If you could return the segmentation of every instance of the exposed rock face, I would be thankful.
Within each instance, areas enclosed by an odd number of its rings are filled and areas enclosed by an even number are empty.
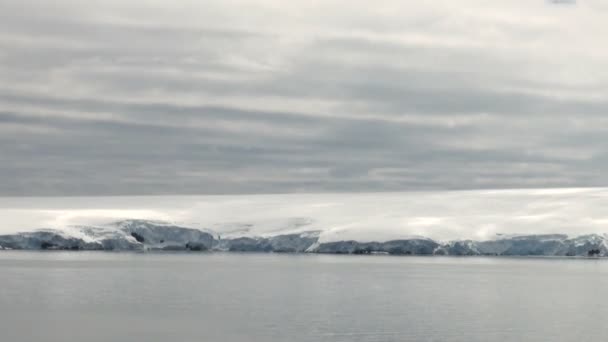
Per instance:
[[[135,238],[137,242],[143,243],[145,242],[145,238],[139,234],[135,232],[133,232],[132,231],[131,236]]]

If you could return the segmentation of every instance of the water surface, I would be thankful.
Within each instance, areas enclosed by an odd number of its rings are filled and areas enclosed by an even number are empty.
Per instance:
[[[608,334],[605,318],[608,314],[608,260],[509,258],[476,258],[249,254],[154,254],[83,252],[23,252],[1,251],[0,256],[0,335],[2,341],[219,341],[566,341],[603,340]]]

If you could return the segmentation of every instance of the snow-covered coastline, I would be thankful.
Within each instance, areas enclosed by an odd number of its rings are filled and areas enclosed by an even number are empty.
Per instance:
[[[608,256],[608,236],[594,234],[572,237],[564,234],[500,236],[493,240],[478,241],[468,240],[461,240],[444,243],[421,237],[416,237],[380,242],[347,240],[324,242],[319,240],[320,232],[316,231],[268,236],[236,236],[222,238],[219,234],[194,228],[182,227],[158,221],[134,220],[126,220],[103,226],[74,226],[63,229],[43,229],[4,235],[0,235],[0,249],[19,250],[74,250],[136,251],[204,251],[247,252],[304,253],[361,254],[422,255],[516,255],[527,256],[531,255],[554,256]]]
[[[496,190],[387,193],[200,196],[29,198],[0,198],[0,248],[10,249],[133,250],[211,250],[234,251],[343,253],[363,254],[367,253],[457,255],[608,255],[608,211],[608,188],[589,188],[580,189]]]

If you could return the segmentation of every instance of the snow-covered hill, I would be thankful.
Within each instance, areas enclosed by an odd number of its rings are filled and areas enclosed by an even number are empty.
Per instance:
[[[607,254],[608,212],[608,188],[579,189],[465,191],[347,194],[316,194],[225,196],[106,197],[74,198],[0,198],[0,248],[43,249],[167,250],[205,250],[346,253],[436,254],[465,255],[570,255]]]

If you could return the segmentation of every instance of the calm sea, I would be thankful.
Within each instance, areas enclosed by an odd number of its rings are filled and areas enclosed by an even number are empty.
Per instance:
[[[4,252],[0,253],[0,341],[152,341],[409,341],[603,341],[608,335],[608,260],[566,259],[420,257],[244,254],[160,254],[49,252]]]

